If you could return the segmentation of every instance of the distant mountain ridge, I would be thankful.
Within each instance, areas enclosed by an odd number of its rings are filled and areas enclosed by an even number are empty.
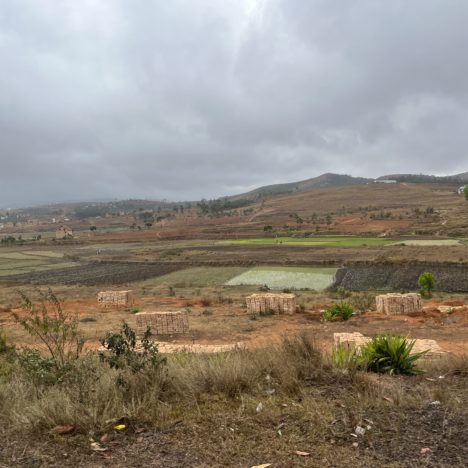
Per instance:
[[[420,174],[391,174],[379,177],[375,180],[381,180],[386,179],[397,180],[398,182],[421,183],[464,183],[468,182],[468,172],[447,176],[440,176]]]
[[[420,174],[389,174],[375,178],[353,177],[355,176],[331,173],[326,173],[316,177],[296,182],[276,184],[264,186],[255,189],[241,194],[220,198],[224,200],[237,200],[244,199],[253,201],[263,196],[286,194],[330,187],[341,187],[355,185],[362,185],[370,183],[376,180],[396,180],[397,182],[418,183],[440,183],[461,184],[468,183],[468,172],[448,176],[440,176]]]
[[[251,191],[236,195],[227,197],[223,197],[223,199],[232,200],[244,199],[253,200],[263,196],[284,194],[307,191],[310,190],[331,187],[341,187],[345,186],[366,184],[373,181],[374,179],[359,177],[355,177],[348,175],[330,173],[326,173],[316,177],[295,182],[276,184],[259,187]]]

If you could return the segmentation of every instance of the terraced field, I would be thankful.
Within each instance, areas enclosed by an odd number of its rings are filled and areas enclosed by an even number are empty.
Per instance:
[[[222,244],[245,245],[277,245],[286,244],[290,246],[331,247],[350,247],[373,246],[382,246],[390,244],[394,242],[394,240],[385,238],[373,237],[338,236],[337,236],[316,236],[305,238],[281,237],[254,238],[252,239],[236,239],[223,241],[219,242]]]
[[[9,276],[27,273],[40,272],[57,269],[63,269],[77,266],[77,263],[66,260],[62,253],[44,250],[45,251],[37,251],[29,250],[24,251],[9,249],[0,249],[0,277],[4,277]]]
[[[331,284],[336,269],[332,268],[317,268],[297,267],[293,268],[287,267],[256,267],[229,280],[225,284],[229,286],[248,285],[266,285],[271,289],[281,290],[286,288],[291,289],[309,289],[317,291],[322,291]]]
[[[31,271],[25,274],[16,274],[8,276],[4,275],[1,279],[2,282],[15,283],[25,283],[51,285],[55,284],[72,285],[104,285],[121,284],[156,277],[186,267],[186,265],[180,264],[158,263],[126,262],[93,262],[77,266],[73,264],[74,268],[61,268],[58,266],[55,270],[37,272]]]

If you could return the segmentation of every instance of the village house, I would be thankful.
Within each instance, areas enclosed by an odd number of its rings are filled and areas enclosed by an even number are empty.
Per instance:
[[[458,194],[460,195],[464,195],[464,192],[465,186],[462,186],[458,188]]]
[[[73,237],[73,231],[70,227],[66,226],[61,226],[56,230],[55,237],[57,239],[64,239],[68,238]]]

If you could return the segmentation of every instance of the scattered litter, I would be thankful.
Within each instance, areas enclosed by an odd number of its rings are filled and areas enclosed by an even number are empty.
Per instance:
[[[442,403],[438,400],[434,400],[436,401],[433,401],[429,404],[435,406],[438,406]]]
[[[366,431],[366,429],[358,425],[355,429],[355,434],[359,436],[364,436]]]
[[[124,430],[125,428],[126,430],[126,425],[122,424],[120,424],[115,426],[114,425],[114,429],[120,431]]]
[[[431,449],[427,447],[423,448],[420,449],[420,453],[421,455],[425,455],[430,452],[431,452]]]
[[[102,443],[106,443],[109,439],[109,435],[110,434],[107,433],[103,434],[100,438],[100,442]]]
[[[310,453],[308,452],[299,451],[295,451],[295,453],[296,455],[305,457],[310,455]]]
[[[394,403],[394,400],[392,398],[383,396],[383,399],[391,403]]]
[[[67,435],[73,433],[75,430],[75,426],[71,425],[58,425],[60,426],[56,426],[49,431],[52,433],[54,433],[60,435]]]
[[[281,438],[282,435],[282,431],[280,430],[278,430],[277,433]]]
[[[272,395],[277,391],[274,389],[268,389],[270,390],[266,390],[266,392],[268,395]]]
[[[355,448],[356,448],[360,445],[356,442],[355,442],[351,445]]]
[[[256,412],[259,413],[263,410],[263,405],[261,402],[257,405],[256,410]]]
[[[350,436],[357,438],[358,437],[355,433],[351,433]]]
[[[92,442],[91,444],[91,448],[93,451],[102,452],[107,451],[108,449],[97,442]]]
[[[253,468],[267,468],[271,466],[271,464],[269,463],[265,464],[257,465],[250,467]]]

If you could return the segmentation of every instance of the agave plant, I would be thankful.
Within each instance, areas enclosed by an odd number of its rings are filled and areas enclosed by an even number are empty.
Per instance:
[[[381,373],[411,375],[416,375],[423,372],[416,368],[415,362],[428,352],[411,353],[416,340],[409,340],[403,336],[388,334],[376,336],[361,348],[361,354],[360,358],[362,365],[366,367],[369,371]]]
[[[322,317],[324,321],[328,321],[332,320],[336,318],[341,318],[344,320],[348,320],[355,312],[353,308],[348,302],[341,301],[332,305],[332,306],[325,310]]]

